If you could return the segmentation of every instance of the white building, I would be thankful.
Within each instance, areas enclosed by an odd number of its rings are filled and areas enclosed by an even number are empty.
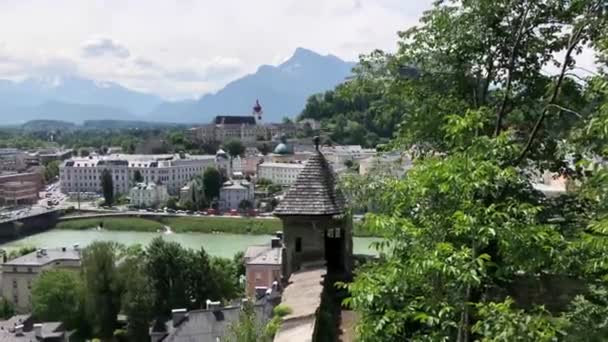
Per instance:
[[[254,184],[245,180],[230,180],[232,181],[225,182],[223,186],[220,190],[220,201],[219,199],[220,210],[224,211],[232,209],[239,209],[239,205],[243,200],[247,200],[253,205],[255,200],[254,195]]]
[[[2,264],[2,295],[15,306],[18,312],[26,312],[31,310],[31,293],[32,285],[42,272],[48,270],[58,268],[72,270],[76,272],[80,269],[81,261],[81,252],[76,244],[73,249],[65,247],[52,249],[41,249],[9,261]]]
[[[258,165],[258,179],[267,179],[273,182],[273,183],[287,186],[293,184],[301,171],[304,167],[306,163],[265,163],[267,162]]]
[[[387,153],[376,156],[366,158],[359,161],[359,175],[365,175],[371,173],[386,173],[396,177],[402,177],[413,165],[412,160],[408,155],[397,152],[390,152],[392,153]]]
[[[60,168],[61,189],[63,193],[84,192],[101,192],[101,172],[106,169],[110,171],[113,177],[114,188],[116,194],[128,193],[135,184],[134,180],[135,174],[138,170],[146,184],[151,182],[165,184],[170,194],[178,194],[180,189],[191,179],[209,167],[214,167],[228,169],[227,160],[211,155],[140,155],[119,154],[106,156],[93,156],[82,158],[73,158],[63,163]]]
[[[134,186],[130,191],[130,202],[132,206],[143,208],[156,207],[166,203],[169,198],[169,196],[166,185],[158,184],[151,182],[153,183],[139,183]]]
[[[329,162],[334,165],[334,169],[338,166],[343,166],[346,161],[357,161],[371,157],[375,156],[377,152],[375,149],[367,149],[363,148],[359,145],[339,145],[335,146],[325,146],[321,147],[321,151]]]

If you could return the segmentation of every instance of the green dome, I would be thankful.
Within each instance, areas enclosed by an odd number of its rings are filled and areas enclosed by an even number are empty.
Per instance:
[[[288,154],[290,153],[290,149],[288,147],[285,143],[279,143],[274,150],[274,153],[277,154]]]

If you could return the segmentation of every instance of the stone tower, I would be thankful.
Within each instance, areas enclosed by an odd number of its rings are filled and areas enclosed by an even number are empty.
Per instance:
[[[334,172],[319,149],[318,138],[315,137],[316,151],[312,157],[307,161],[306,165],[275,210],[274,215],[280,218],[283,223],[284,244],[283,273],[286,279],[292,273],[300,269],[311,268],[326,265],[328,273],[341,274],[350,274],[352,270],[352,221],[345,209],[345,201],[343,195],[336,187],[336,180]]]

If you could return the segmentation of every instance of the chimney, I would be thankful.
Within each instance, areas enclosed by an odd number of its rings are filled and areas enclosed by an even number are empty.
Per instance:
[[[42,248],[41,251],[41,255],[45,256],[46,254],[47,256],[47,248]]]
[[[66,252],[66,247],[62,247],[62,252]]]
[[[186,317],[187,313],[187,309],[183,308],[181,309],[173,309],[171,313],[172,315],[172,322],[174,327],[178,326],[184,319]]]
[[[258,299],[263,297],[266,295],[268,288],[264,286],[257,286],[255,287],[256,299]]]
[[[275,237],[271,239],[271,248],[281,248],[281,239]]]
[[[221,306],[221,302],[219,301],[212,301],[208,299],[207,298],[206,305],[206,309],[209,310],[216,310],[220,308]]]
[[[281,241],[283,238],[283,232],[281,231],[276,231],[275,234],[276,238],[279,238]]]
[[[33,326],[36,338],[41,340],[42,338],[42,330],[43,324],[36,323],[38,324],[34,324]]]
[[[23,331],[24,325],[22,324],[20,324],[15,326],[15,335],[19,336],[23,336]]]

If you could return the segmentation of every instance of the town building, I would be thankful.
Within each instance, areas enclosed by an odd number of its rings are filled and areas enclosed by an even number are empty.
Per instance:
[[[213,342],[224,341],[230,332],[231,327],[238,322],[239,318],[243,311],[243,303],[248,299],[244,299],[233,302],[223,307],[219,301],[215,302],[208,300],[205,309],[188,311],[185,309],[173,309],[171,315],[171,320],[160,324],[155,324],[150,331],[150,342]],[[263,327],[270,319],[276,302],[276,298],[271,291],[264,290],[264,295],[252,305],[256,320],[256,324]]]
[[[349,274],[352,270],[352,255],[353,251],[352,232],[352,221],[346,213],[344,197],[336,185],[336,178],[328,162],[318,148],[318,138],[316,138],[317,149],[315,154],[309,159],[297,178],[275,210],[274,215],[280,218],[283,223],[283,241],[285,248],[285,254],[283,258],[283,273],[287,278],[294,271],[311,267],[325,266],[330,274]]]
[[[297,122],[301,125],[303,126],[308,125],[311,129],[316,131],[321,129],[321,123],[318,121],[313,119],[307,118],[308,119],[303,119]]]
[[[69,342],[72,332],[67,332],[62,322],[49,322],[33,323],[35,322],[31,314],[24,314],[22,315],[16,315],[6,320],[0,321],[0,341],[23,342],[30,342],[34,341],[41,342]]]
[[[241,202],[249,201],[253,207],[255,205],[254,184],[246,180],[231,180],[224,183],[220,190],[219,201],[219,208],[221,211],[225,211],[233,209],[239,209]]]
[[[14,183],[29,182],[33,183],[37,190],[41,192],[44,187],[44,179],[42,169],[35,167],[31,167],[28,171],[24,172],[0,172],[0,188],[3,184],[10,183]]]
[[[206,142],[224,142],[231,139],[237,139],[244,143],[249,144],[255,143],[258,140],[266,138],[267,132],[264,126],[261,125],[263,110],[258,100],[252,108],[252,114],[243,116],[234,116],[222,115],[216,116],[210,124],[192,128],[189,132],[191,136],[195,141]]]
[[[371,157],[375,156],[377,152],[375,149],[367,149],[363,148],[359,145],[336,145],[332,146],[325,146],[321,147],[321,151],[325,157],[335,168],[343,165],[348,161],[354,162]]]
[[[0,148],[0,171],[20,171],[26,168],[26,153],[16,148]]]
[[[293,184],[301,171],[305,168],[305,163],[267,163],[265,162],[258,165],[258,170],[257,175],[258,179],[267,179],[276,184],[287,186]]]
[[[33,283],[43,271],[58,268],[72,269],[76,271],[80,269],[81,263],[81,250],[76,244],[73,248],[69,248],[41,249],[9,261],[2,264],[2,296],[12,303],[18,312],[26,312],[31,310],[31,291]]]
[[[166,185],[150,182],[146,183],[142,182],[143,183],[138,183],[129,191],[130,204],[135,207],[143,208],[158,207],[166,203],[169,198],[169,196]]]
[[[264,287],[269,288],[275,284],[280,284],[282,280],[282,244],[280,236],[271,239],[270,243],[262,245],[253,245],[248,247],[245,253],[244,258],[246,269],[246,275],[247,293],[250,297],[255,294],[256,288]]]
[[[181,188],[195,176],[201,174],[207,167],[229,168],[228,161],[212,155],[171,154],[165,155],[141,155],[120,154],[105,156],[91,156],[83,158],[74,158],[67,161],[60,167],[61,190],[65,193],[80,192],[101,192],[101,175],[104,170],[109,170],[113,177],[114,190],[116,194],[126,194],[135,183],[134,179],[136,171],[140,173],[145,183],[160,183],[166,185],[169,194],[178,195]]]
[[[31,153],[31,156],[37,158],[40,165],[43,165],[51,161],[62,161],[71,158],[72,154],[73,154],[73,150],[69,149],[51,148],[46,149],[41,149]]]
[[[0,203],[7,205],[32,204],[37,202],[39,198],[39,184],[31,181],[11,181],[0,184]]]
[[[407,154],[396,151],[398,152],[389,152],[359,160],[359,175],[366,175],[373,172],[378,173],[382,173],[391,175],[395,177],[401,177],[413,166],[412,159]]]

